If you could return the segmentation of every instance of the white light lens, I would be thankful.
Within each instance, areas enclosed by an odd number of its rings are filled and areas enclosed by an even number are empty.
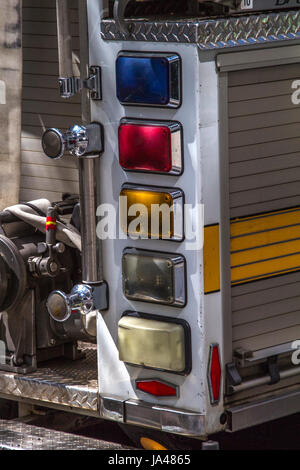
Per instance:
[[[178,373],[184,373],[186,369],[186,355],[185,330],[182,324],[174,322],[164,321],[148,318],[138,316],[124,315],[119,322],[118,327],[118,342],[119,356],[120,360],[129,364],[170,371]]]
[[[157,252],[150,252],[143,250],[137,250],[133,248],[127,248],[124,252],[122,261],[123,279],[123,290],[124,294],[128,299],[149,302],[165,304],[179,307],[183,307],[186,303],[185,274],[185,260],[183,256],[175,254],[169,254]]]

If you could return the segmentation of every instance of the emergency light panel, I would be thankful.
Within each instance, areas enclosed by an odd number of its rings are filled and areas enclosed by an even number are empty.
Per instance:
[[[183,208],[183,202],[184,196],[182,190],[177,188],[164,188],[153,186],[139,186],[132,184],[123,184],[120,196],[120,216],[121,228],[124,233],[135,239],[141,238],[146,239],[150,238],[177,241],[182,241],[184,237]]]
[[[147,121],[128,119],[123,119],[120,124],[118,133],[119,143],[119,160],[120,164],[124,170],[165,173],[178,175],[182,173],[182,128],[179,122]]]
[[[163,370],[185,375],[190,372],[191,366],[190,361],[191,357],[190,350],[190,332],[188,324],[182,320],[176,320],[169,318],[143,314],[135,312],[126,312],[120,320],[118,324],[118,341],[119,359],[124,362],[133,365],[149,368]]]
[[[138,105],[147,106],[170,107],[176,108],[180,106],[181,102],[181,63],[180,58],[177,54],[163,53],[142,53],[120,52],[116,62],[116,80],[117,96],[120,102],[125,105]]]
[[[185,259],[182,255],[147,251],[133,248],[128,248],[124,250],[122,261],[123,289],[124,294],[128,299],[132,300],[164,304],[176,307],[183,307],[186,303],[186,274]]]

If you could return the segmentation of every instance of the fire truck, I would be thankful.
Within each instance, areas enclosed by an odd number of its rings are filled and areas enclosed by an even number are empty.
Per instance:
[[[181,449],[183,437],[197,439],[204,450],[218,448],[217,434],[226,430],[234,441],[235,432],[300,412],[300,165],[299,161],[300,141],[300,0],[49,0],[7,0],[2,2],[1,25],[0,109],[2,135],[0,189],[0,387],[2,430],[13,424],[4,417],[9,405],[18,404],[19,416],[45,408],[114,421],[144,449]]]

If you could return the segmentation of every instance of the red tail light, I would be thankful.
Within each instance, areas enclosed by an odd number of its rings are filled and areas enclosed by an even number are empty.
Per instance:
[[[164,396],[168,397],[177,396],[177,387],[155,380],[143,380],[139,381],[136,381],[136,385],[137,389],[155,396],[160,396],[160,397]]]
[[[160,122],[129,120],[122,120],[119,129],[119,160],[120,164],[124,170],[140,171],[144,171],[173,174],[180,174],[182,171],[181,126],[176,122]]]
[[[211,402],[213,404],[218,403],[220,399],[221,383],[221,373],[222,375],[219,348],[218,344],[212,344],[210,347],[209,363],[208,370],[208,379]]]

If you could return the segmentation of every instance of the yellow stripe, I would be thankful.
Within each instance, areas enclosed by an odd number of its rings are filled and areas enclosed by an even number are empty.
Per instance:
[[[274,229],[281,227],[287,227],[285,226],[300,224],[300,208],[283,211],[277,211],[273,213],[269,213],[244,219],[236,219],[231,222],[231,236],[234,237],[257,232]]]
[[[46,226],[51,225],[55,225],[56,227],[56,222],[51,221],[47,221],[49,222],[46,222]]]
[[[219,237],[219,225],[214,225],[212,226],[208,226],[204,228],[204,247],[203,251],[204,267],[204,290],[205,294],[212,293],[220,290],[220,260]]]
[[[283,273],[286,271],[296,271],[300,269],[300,254],[290,256],[273,260],[265,261],[258,263],[235,268],[231,268],[231,277],[232,283],[248,282],[256,279],[257,277],[262,278],[272,277]]]
[[[233,267],[250,263],[254,263],[260,261],[266,260],[270,260],[277,257],[281,257],[298,253],[300,253],[300,239],[295,241],[285,242],[249,250],[236,253],[231,255],[231,266]]]
[[[300,270],[300,208],[296,208],[287,210],[264,214],[243,219],[236,219],[231,222],[231,276],[232,284],[239,284],[265,278],[276,276],[287,272],[291,272]]]
[[[298,238],[300,239],[300,225],[297,226],[278,229],[273,230],[244,236],[231,239],[231,252],[233,253],[239,251],[266,245],[283,242],[287,240],[294,240]]]

